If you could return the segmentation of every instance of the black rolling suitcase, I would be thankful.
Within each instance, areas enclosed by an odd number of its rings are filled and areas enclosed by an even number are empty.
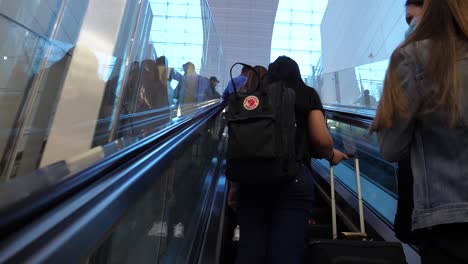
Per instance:
[[[344,237],[357,237],[361,239],[357,240],[337,240],[336,207],[335,201],[334,178],[333,167],[330,168],[331,201],[332,207],[332,226],[333,240],[322,240],[310,242],[308,256],[308,260],[315,264],[326,264],[330,263],[337,264],[407,264],[406,259],[401,244],[396,242],[374,241],[366,241],[367,236],[365,232],[362,196],[360,181],[359,164],[359,160],[355,157],[355,162],[356,180],[359,206],[360,228],[361,233],[345,233]]]

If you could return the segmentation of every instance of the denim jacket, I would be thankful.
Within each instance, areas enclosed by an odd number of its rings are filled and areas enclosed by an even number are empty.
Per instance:
[[[468,222],[468,53],[466,52],[457,60],[464,75],[464,90],[462,112],[463,118],[455,127],[450,128],[448,124],[448,114],[441,110],[435,112],[419,114],[424,108],[424,104],[437,86],[424,76],[424,64],[427,64],[429,57],[427,46],[429,41],[423,41],[407,47],[396,54],[395,59],[403,89],[410,99],[409,116],[408,120],[396,120],[392,128],[378,132],[380,149],[385,159],[392,161],[398,161],[410,154],[411,166],[414,179],[414,210],[412,216],[412,229],[428,228],[436,225]]]

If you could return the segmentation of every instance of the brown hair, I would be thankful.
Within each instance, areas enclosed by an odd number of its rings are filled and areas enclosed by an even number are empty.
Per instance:
[[[434,95],[425,102],[425,108],[418,114],[429,113],[441,109],[449,113],[449,123],[452,127],[460,119],[463,94],[463,74],[457,62],[459,55],[466,50],[466,45],[468,38],[468,0],[426,0],[424,4],[423,15],[415,31],[396,49],[392,55],[384,83],[383,94],[371,130],[376,131],[393,127],[394,118],[408,118],[409,99],[402,89],[396,62],[398,52],[409,45],[414,45],[417,41],[429,40],[428,53],[431,57],[424,68],[424,76],[437,85],[438,89]]]
[[[424,0],[407,0],[405,4],[405,6],[413,5],[418,6],[423,6],[424,2]]]
[[[267,70],[264,66],[257,65],[253,67],[254,71],[250,70],[247,76],[247,80],[245,84],[241,87],[240,92],[252,92],[257,86],[259,82],[258,78],[259,76],[261,80],[267,72]],[[257,74],[255,72],[259,73],[257,77]]]

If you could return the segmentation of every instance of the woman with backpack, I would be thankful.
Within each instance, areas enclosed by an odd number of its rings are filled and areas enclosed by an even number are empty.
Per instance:
[[[414,32],[396,49],[392,55],[384,84],[383,95],[372,128],[378,132],[380,148],[384,158],[390,161],[399,161],[410,155],[413,178],[413,208],[411,228],[418,233],[422,263],[468,263],[468,166],[468,82],[468,0],[425,0],[422,16]]]
[[[333,142],[327,128],[320,99],[316,91],[312,88],[307,86],[302,80],[298,64],[289,57],[282,56],[270,64],[264,83],[282,82],[288,87],[293,89],[295,93],[295,109],[296,131],[295,140],[296,156],[298,170],[294,178],[287,183],[265,186],[240,184],[240,200],[239,221],[241,232],[237,264],[244,264],[269,264],[282,263],[298,264],[302,263],[306,244],[307,213],[311,210],[314,197],[314,186],[310,169],[311,157],[325,158],[335,165],[348,157],[344,154],[333,148]],[[246,87],[249,91],[255,87]]]
[[[264,67],[260,65],[257,65],[253,67],[253,71],[249,71],[246,82],[239,90],[239,92],[244,93],[248,93],[250,92],[257,87],[259,81],[264,77],[268,70]],[[230,182],[230,186],[228,196],[228,206],[230,207],[235,211],[239,210],[238,209],[238,194],[239,192],[238,188],[238,184],[234,182]]]

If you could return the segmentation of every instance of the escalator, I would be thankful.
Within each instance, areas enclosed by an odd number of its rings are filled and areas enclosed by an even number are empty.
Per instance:
[[[394,235],[393,224],[398,197],[397,192],[397,165],[384,160],[379,152],[376,135],[368,132],[376,110],[352,107],[332,106],[327,105],[325,109],[328,127],[335,143],[335,147],[343,152],[352,154],[359,159],[361,175],[361,184],[363,192],[365,227],[368,238],[377,241],[400,242]],[[311,160],[311,173],[315,182],[313,208],[310,213],[308,224],[308,238],[310,243],[319,240],[330,239],[332,235],[331,216],[331,205],[329,163],[324,160]],[[335,167],[335,185],[337,204],[337,216],[338,232],[359,232],[359,222],[357,192],[355,177],[354,160],[350,159]],[[420,259],[415,246],[402,244],[408,263],[420,263]],[[228,245],[229,252],[235,252],[235,247],[231,241],[233,225],[230,225],[229,235],[223,242]],[[306,253],[306,263],[315,263]],[[231,260],[223,259],[223,263],[235,263]]]
[[[236,216],[226,205],[227,184],[224,174],[226,139],[222,114],[224,105],[209,94],[204,77],[219,76],[222,87],[225,64],[222,42],[216,30],[208,1],[201,1],[195,5],[157,4],[145,1],[84,0],[79,1],[5,1],[0,16],[0,27],[5,36],[2,42],[2,66],[0,150],[0,263],[234,263],[237,244],[231,240]],[[366,130],[376,112],[368,109],[338,106],[326,106],[328,125],[338,148],[347,153],[355,153],[361,160],[367,229],[372,237],[379,240],[396,241],[392,229],[397,200],[395,165],[384,161],[378,151],[375,135],[369,135]],[[311,240],[331,237],[329,202],[328,164],[322,160],[315,160],[311,163],[316,195],[309,228]],[[352,164],[346,162],[336,168],[340,231],[356,231],[355,187],[352,178]],[[196,88],[197,102],[189,103],[181,96],[182,76],[187,60],[195,63],[200,82]],[[405,246],[408,259],[418,258],[413,248]],[[187,39],[183,45],[170,40]],[[345,83],[345,79],[335,80],[334,84]],[[327,81],[326,75],[316,80]],[[338,73],[333,73],[333,78],[339,78]]]
[[[370,134],[369,128],[375,114],[375,110],[366,108],[325,105],[325,114],[328,126],[336,148],[346,153],[351,153],[359,159],[361,180],[362,196],[364,207],[364,215],[366,232],[371,239],[379,241],[401,242],[394,236],[393,225],[396,212],[398,196],[397,187],[397,164],[388,162],[384,160],[378,149],[378,143],[376,134]],[[357,189],[355,178],[354,160],[350,159],[341,163],[334,168],[335,184],[337,199],[337,214],[342,223],[338,225],[338,231],[344,231],[359,232],[359,224]],[[313,160],[311,164],[315,175],[316,189],[330,205],[330,184],[329,163],[323,160]],[[408,263],[420,263],[420,259],[415,246],[402,244]]]
[[[8,185],[10,192],[2,192],[2,206],[0,210],[0,263],[224,263],[234,263],[237,243],[232,241],[232,232],[235,225],[235,216],[226,205],[228,185],[224,176],[226,136],[222,118],[223,104],[211,103],[160,131],[114,153],[86,169],[57,181],[49,181],[66,165],[58,164],[41,169],[33,175],[51,183],[45,187],[37,190],[31,187],[28,195],[14,196],[15,189],[24,191],[28,186],[28,176]],[[361,159],[367,233],[375,240],[396,241],[392,229],[393,214],[396,207],[395,165],[383,161],[376,148],[375,136],[366,134],[366,129],[372,118],[368,116],[330,107],[326,111],[329,126],[337,147],[346,152],[354,151]],[[320,160],[313,160],[311,166],[315,184],[315,199],[309,222],[309,239],[314,240],[331,237],[330,201],[328,165]],[[355,188],[353,181],[351,164],[345,163],[336,167],[336,183],[338,206],[338,231],[357,231],[357,217]],[[410,246],[404,245],[408,263],[419,263],[417,252]]]
[[[221,213],[213,211],[212,204],[221,198],[224,202],[225,186],[224,178],[219,177],[224,155],[223,132],[221,119],[222,103],[215,103],[204,107],[162,130],[109,156],[90,167],[75,174],[50,183],[37,191],[27,183],[34,177],[41,178],[44,182],[54,178],[54,174],[66,169],[64,164],[56,164],[39,170],[34,175],[18,177],[16,181],[2,185],[3,189],[10,188],[10,192],[2,192],[2,207],[0,213],[0,263],[195,263],[200,258],[210,258],[208,247],[218,243],[207,239],[207,233],[220,233],[217,229],[213,230],[220,218],[211,216]],[[13,196],[14,193],[22,193],[24,197]],[[31,191],[25,195],[28,186]]]

